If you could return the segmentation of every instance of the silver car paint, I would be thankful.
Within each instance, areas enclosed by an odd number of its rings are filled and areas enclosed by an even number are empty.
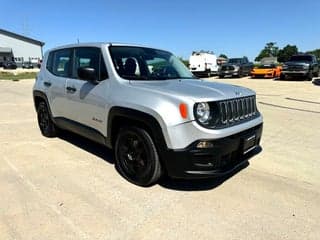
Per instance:
[[[109,78],[95,86],[96,98],[86,105],[82,105],[80,100],[76,103],[75,114],[77,118],[72,120],[80,122],[94,128],[108,138],[107,127],[108,112],[112,107],[117,106],[129,108],[144,112],[154,117],[159,123],[162,129],[168,148],[173,149],[179,149],[184,148],[193,142],[200,139],[216,139],[224,137],[240,132],[257,125],[262,122],[262,116],[248,122],[224,129],[216,130],[207,129],[200,126],[195,120],[193,111],[194,104],[198,102],[215,101],[248,96],[256,94],[252,90],[242,87],[203,80],[192,80],[188,79],[182,80],[148,81],[135,81],[123,79],[118,75],[114,67],[108,48],[111,45],[107,43],[89,43],[87,44],[79,44],[69,45],[53,49],[53,50],[72,47],[81,47],[92,46],[101,48],[105,63],[108,70]],[[45,67],[48,54],[46,54],[41,69],[38,80],[33,89],[41,89],[46,91],[42,86],[41,81],[56,77],[47,71]],[[65,102],[57,92],[57,96],[52,96],[50,104],[55,105],[53,113],[54,117],[61,115],[58,108],[65,108]],[[96,113],[103,120],[99,123],[91,121],[93,116],[88,116],[94,112],[82,111],[81,109],[92,105],[96,105],[95,111],[104,111]],[[188,115],[186,119],[182,118],[178,107],[182,103],[186,104],[188,108]],[[127,44],[111,44],[119,46],[134,46]],[[63,109],[67,112],[71,109]]]

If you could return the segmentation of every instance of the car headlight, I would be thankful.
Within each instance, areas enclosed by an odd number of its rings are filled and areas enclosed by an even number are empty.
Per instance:
[[[309,65],[303,65],[303,69],[309,69]]]
[[[282,69],[287,69],[288,67],[289,66],[284,64],[282,67]]]
[[[234,68],[237,72],[238,71],[240,67],[241,66],[235,65]]]
[[[197,103],[195,109],[195,114],[198,121],[203,124],[208,124],[208,123],[210,119],[210,108],[209,104],[205,102],[200,102],[202,103]]]

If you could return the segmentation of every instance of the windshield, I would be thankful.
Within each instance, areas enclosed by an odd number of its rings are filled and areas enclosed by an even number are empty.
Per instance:
[[[259,69],[268,69],[275,68],[277,67],[273,64],[264,64],[257,67]]]
[[[240,58],[232,58],[228,60],[228,63],[235,64],[241,64],[241,60],[243,59]]]
[[[310,56],[300,55],[296,55],[298,56],[292,56],[290,59],[290,61],[305,62],[310,62],[312,61],[312,57]]]
[[[192,79],[196,78],[186,67],[180,60],[170,53],[165,51],[154,49],[141,47],[121,46],[110,46],[109,48],[113,63],[118,74],[123,78],[131,80],[157,80],[180,79]]]

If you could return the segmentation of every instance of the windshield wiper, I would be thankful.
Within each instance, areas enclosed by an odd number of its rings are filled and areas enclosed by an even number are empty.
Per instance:
[[[150,80],[148,78],[144,76],[140,76],[128,75],[121,75],[121,77],[129,80]]]

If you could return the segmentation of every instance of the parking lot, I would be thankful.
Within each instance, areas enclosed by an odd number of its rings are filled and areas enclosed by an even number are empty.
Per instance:
[[[197,181],[181,181],[166,179],[159,184],[149,188],[141,188],[127,182],[115,170],[111,151],[75,135],[65,133],[59,138],[48,139],[42,136],[38,128],[32,98],[32,90],[33,80],[14,81],[0,81],[0,239],[178,239],[308,239],[320,239],[320,139],[320,86],[315,86],[309,81],[276,81],[269,79],[210,79],[212,80],[240,85],[254,89],[257,94],[258,107],[264,117],[264,129],[262,141],[262,152],[251,159],[248,164],[236,173],[225,178]]]

